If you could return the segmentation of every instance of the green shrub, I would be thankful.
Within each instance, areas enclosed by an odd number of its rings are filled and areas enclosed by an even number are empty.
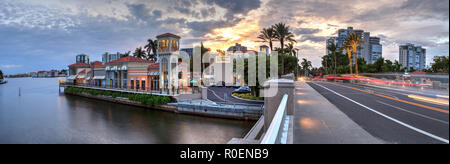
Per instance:
[[[71,87],[67,87],[64,92],[71,93],[86,93],[92,95],[96,95],[111,96],[114,98],[118,97],[122,97],[127,98],[132,101],[136,101],[149,106],[156,105],[163,105],[171,102],[170,98],[166,96],[158,96],[147,94],[137,94],[127,93],[112,91],[99,90],[95,89],[81,88]]]
[[[254,100],[264,100],[264,98],[262,97],[255,97],[250,93],[233,93],[233,97],[234,96],[245,99]]]

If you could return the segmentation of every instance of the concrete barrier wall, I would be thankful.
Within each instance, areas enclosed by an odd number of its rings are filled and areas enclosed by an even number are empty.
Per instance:
[[[263,114],[264,116],[264,130],[266,131],[271,123],[274,116],[279,106],[284,94],[288,94],[287,109],[287,114],[289,115],[293,115],[294,111],[294,93],[295,87],[294,82],[293,80],[285,79],[273,79],[275,80],[270,80],[264,83],[264,92],[272,92],[276,91],[276,93],[270,93],[275,95],[270,97],[265,97],[264,110]],[[268,93],[264,93],[264,95],[269,95]],[[278,88],[276,89],[273,88]]]

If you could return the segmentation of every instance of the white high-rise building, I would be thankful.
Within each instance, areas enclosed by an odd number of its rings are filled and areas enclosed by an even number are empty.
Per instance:
[[[331,37],[327,39],[326,44],[327,46],[333,43],[336,44],[337,48],[341,50],[345,55],[346,53],[347,52],[343,51],[345,47],[344,43],[346,38],[352,33],[356,33],[365,44],[360,45],[357,51],[357,58],[362,58],[368,63],[374,63],[378,58],[382,57],[382,46],[380,43],[380,38],[376,37],[370,37],[370,32],[365,32],[362,30],[354,30],[353,27],[349,27],[346,29],[339,29],[338,32],[338,36],[336,37]],[[332,53],[330,51],[326,50],[327,54],[328,54]],[[354,64],[353,58],[352,56],[352,61]]]
[[[399,46],[399,59],[400,65],[401,63],[404,69],[406,67],[408,71],[412,68],[415,70],[421,70],[425,69],[426,61],[426,49],[421,47],[422,46],[415,46],[414,44],[408,43],[407,44]]]
[[[112,61],[117,60],[125,56],[126,55],[118,52],[114,54],[106,53],[102,55],[102,64],[105,64]]]

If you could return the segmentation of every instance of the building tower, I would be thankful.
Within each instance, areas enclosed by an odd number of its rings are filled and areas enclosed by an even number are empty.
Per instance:
[[[178,58],[171,58],[172,54],[177,51],[179,51],[179,42],[181,37],[178,36],[174,34],[169,33],[165,33],[157,36],[158,49],[157,52],[157,60],[160,64],[160,88],[168,92],[172,89],[172,85],[168,85],[171,84],[177,84],[176,79],[177,74],[177,70]],[[176,85],[174,85],[174,87],[179,87]]]
[[[407,44],[399,46],[399,59],[400,65],[401,63],[404,69],[406,67],[408,71],[410,71],[412,67],[415,70],[420,70],[425,69],[426,59],[426,49],[421,47],[422,46],[415,46],[414,44],[408,43]]]

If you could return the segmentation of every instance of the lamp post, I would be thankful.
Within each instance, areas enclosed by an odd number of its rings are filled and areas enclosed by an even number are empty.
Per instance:
[[[299,52],[298,54],[299,50],[300,49],[296,48],[293,50],[297,51],[296,56],[297,61],[296,66],[296,77],[298,77],[298,72],[299,74],[298,67],[298,62],[299,62],[298,58]]]

